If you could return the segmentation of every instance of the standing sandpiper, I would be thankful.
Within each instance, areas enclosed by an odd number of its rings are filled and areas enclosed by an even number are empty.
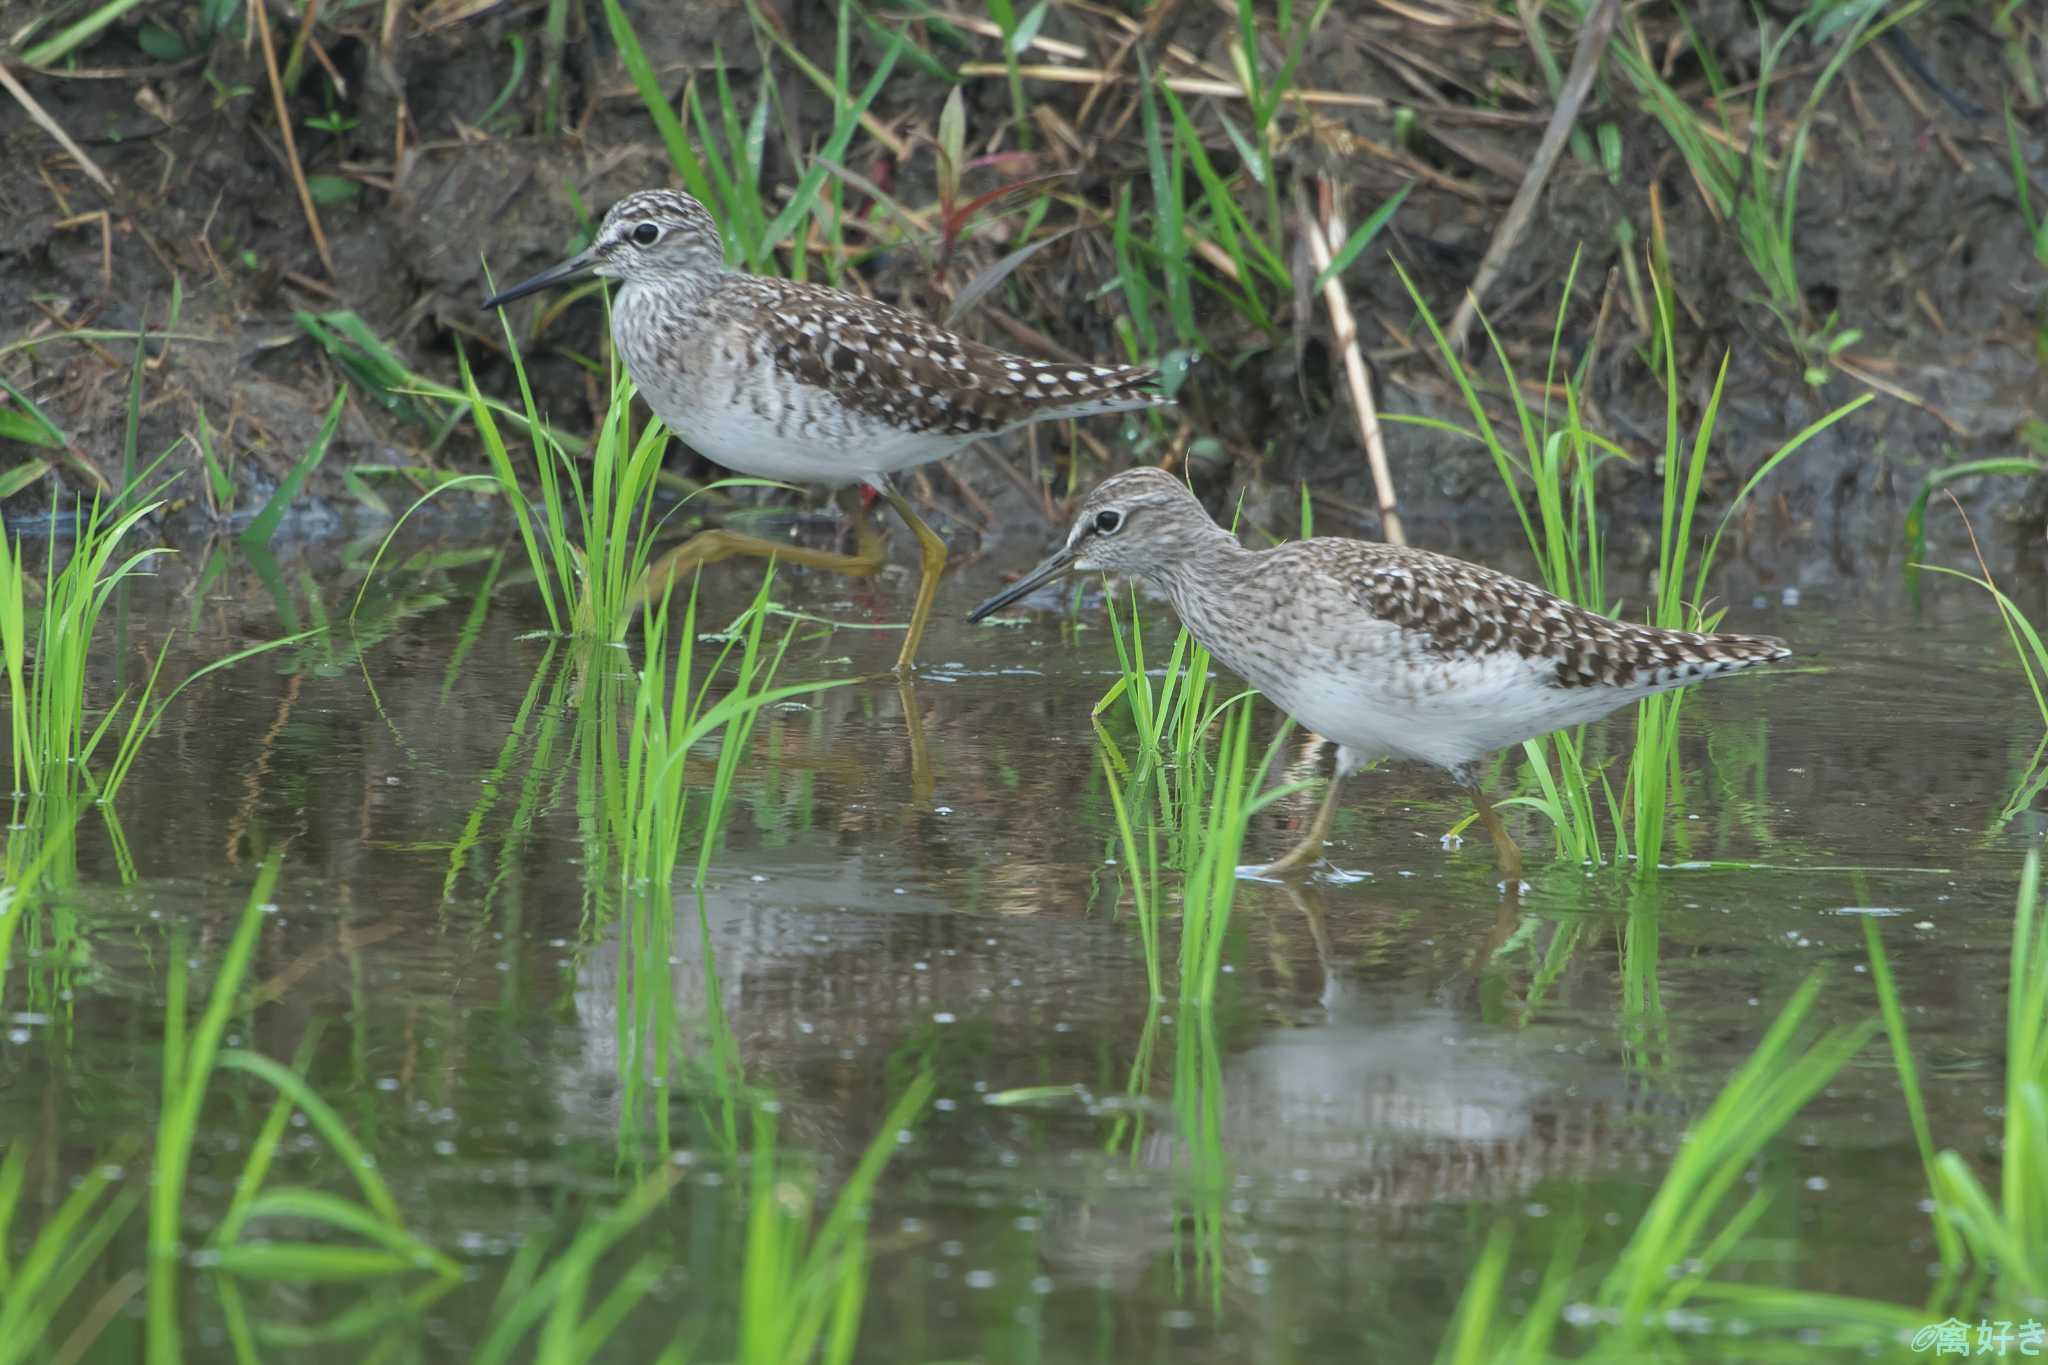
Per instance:
[[[887,475],[952,455],[976,440],[1037,422],[1155,407],[1165,403],[1152,368],[1072,365],[1018,357],[987,347],[871,299],[822,286],[728,270],[717,227],[703,205],[689,194],[655,189],[631,194],[611,207],[588,250],[484,301],[487,309],[593,273],[622,281],[612,304],[612,337],[639,391],[667,426],[705,456],[730,469],[757,477],[840,486],[866,484],[889,502],[920,540],[922,579],[896,668],[912,666],[947,555],[946,546],[890,484]],[[762,555],[850,574],[872,574],[882,563],[881,549],[856,501],[847,503],[860,534],[856,555],[829,554],[720,530],[704,532],[662,557],[649,571],[649,583],[734,554]]]
[[[1109,478],[1089,494],[1062,548],[1024,578],[973,610],[975,622],[1068,570],[1113,572],[1147,579],[1163,587],[1185,625],[1212,654],[1303,725],[1338,743],[1335,775],[1303,842],[1265,870],[1288,872],[1320,859],[1343,778],[1380,757],[1412,759],[1444,767],[1470,792],[1511,887],[1520,882],[1521,858],[1480,786],[1477,761],[1505,746],[1593,720],[1654,693],[1790,656],[1776,638],[1676,631],[1629,624],[1583,609],[1544,590],[1492,570],[1432,552],[1346,539],[1316,538],[1251,552],[1218,526],[1184,485],[1160,469],[1138,469]]]

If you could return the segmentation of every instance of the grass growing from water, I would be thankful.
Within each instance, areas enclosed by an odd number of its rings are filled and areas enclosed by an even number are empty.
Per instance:
[[[65,1311],[73,1295],[143,1199],[140,1191],[119,1180],[122,1168],[112,1162],[99,1164],[75,1184],[54,1213],[27,1239],[17,1239],[14,1228],[28,1174],[29,1146],[18,1141],[0,1161],[0,1252],[0,1315],[0,1365],[15,1365],[47,1358],[49,1345],[44,1335]],[[91,1327],[101,1305],[117,1309],[134,1289],[117,1281],[118,1298],[110,1291],[80,1316],[82,1325],[64,1339],[60,1353],[72,1359],[89,1348],[97,1332]],[[18,1261],[11,1256],[15,1247],[25,1247]]]
[[[1267,806],[1303,788],[1298,782],[1267,789],[1267,779],[1294,726],[1285,721],[1255,765],[1251,757],[1254,694],[1244,691],[1213,708],[1193,727],[1197,738],[1187,753],[1170,766],[1155,749],[1142,749],[1135,763],[1128,762],[1098,726],[1099,756],[1114,812],[1126,883],[1133,900],[1153,1000],[1162,999],[1161,834],[1166,836],[1168,864],[1181,874],[1179,998],[1183,1006],[1213,1007],[1238,880],[1239,863],[1251,820]],[[1212,751],[1203,738],[1214,728],[1218,734]]]
[[[182,925],[172,936],[168,956],[161,1099],[149,1202],[145,1340],[149,1365],[172,1365],[183,1358],[185,1334],[179,1329],[187,1176],[205,1101],[219,1069],[238,1071],[264,1082],[278,1095],[243,1167],[229,1209],[193,1264],[211,1269],[237,1360],[255,1361],[258,1338],[296,1346],[365,1339],[418,1312],[460,1282],[461,1267],[407,1231],[397,1202],[370,1159],[336,1113],[299,1073],[255,1052],[221,1047],[280,873],[275,855],[261,869],[218,968],[197,1024],[187,1024],[189,937]],[[362,1192],[360,1202],[301,1186],[266,1186],[270,1165],[295,1114],[321,1138]],[[358,1302],[318,1326],[253,1321],[242,1300],[244,1283],[366,1286]],[[324,1232],[321,1241],[249,1235],[249,1224],[273,1219],[302,1237],[308,1228]],[[424,1274],[426,1282],[400,1294],[402,1281]],[[301,1052],[301,1068],[310,1056],[311,1039]]]
[[[1503,342],[1486,326],[1513,415],[1513,433],[1504,434],[1487,413],[1476,374],[1458,357],[1405,272],[1400,274],[1466,403],[1475,426],[1469,430],[1432,418],[1389,417],[1480,441],[1488,448],[1550,590],[1593,611],[1617,615],[1619,604],[1609,600],[1594,476],[1601,464],[1626,453],[1585,425],[1577,393],[1594,355],[1583,356],[1576,369],[1561,363],[1563,329],[1576,275],[1566,277],[1545,378],[1545,389],[1562,390],[1564,412],[1531,411]],[[1679,688],[1638,702],[1636,737],[1619,791],[1589,757],[1584,728],[1524,744],[1538,794],[1512,799],[1542,812],[1551,821],[1560,857],[1582,864],[1634,862],[1645,873],[1660,865],[1672,799],[1682,782],[1678,725],[1688,690]],[[1700,540],[1694,527],[1726,375],[1725,356],[1690,435],[1681,422],[1679,378],[1671,346],[1664,346],[1666,414],[1655,598],[1642,615],[1647,624],[1671,629],[1712,630],[1722,615],[1707,609],[1709,577],[1729,522],[1764,478],[1814,437],[1873,399],[1867,394],[1838,407],[1798,432],[1766,457],[1733,496],[1711,534]],[[1666,337],[1673,333],[1674,311],[1667,280],[1653,266],[1657,306]],[[1606,815],[1612,846],[1603,847],[1599,819]]]
[[[1996,826],[2003,826],[2031,808],[2034,800],[2048,784],[2048,645],[2029,618],[1991,579],[1980,555],[1979,564],[1982,577],[1941,566],[1914,563],[1911,571],[1926,570],[1958,578],[1984,589],[1993,599],[2043,726],[2043,733],[2037,741],[1995,818]]]
[[[1773,1201],[1771,1190],[1747,1184],[1759,1156],[1876,1032],[1876,1022],[1830,1030],[1808,1043],[1799,1038],[1822,984],[1815,974],[1794,992],[1755,1049],[1688,1133],[1649,1206],[1611,1265],[1580,1266],[1581,1237],[1573,1231],[1558,1241],[1526,1308],[1511,1307],[1508,1283],[1513,1234],[1497,1225],[1472,1270],[1438,1355],[1439,1365],[1549,1361],[1563,1357],[1554,1347],[1560,1333],[1575,1330],[1592,1341],[1570,1359],[1624,1362],[1699,1359],[1689,1347],[1738,1340],[1745,1359],[1794,1358],[1774,1353],[1773,1340],[1811,1350],[1871,1350],[1895,1342],[1921,1320],[1917,1310],[1727,1279],[1758,1253],[1751,1238]]]
[[[1946,1272],[1934,1308],[1999,1317],[2038,1318],[2048,1297],[2048,919],[2042,911],[2040,850],[2029,848],[2021,873],[2009,959],[1999,1175],[1996,1193],[1987,1191],[1971,1159],[1952,1149],[1937,1153],[1907,1033],[1906,1011],[1889,969],[1876,919],[1865,920],[1866,943],[1885,1026],[1934,1199],[1934,1225]],[[1967,1266],[1978,1274],[1959,1302],[1947,1303]],[[1981,1287],[1984,1300],[1973,1304]]]
[[[72,552],[59,567],[54,532],[45,542],[40,611],[31,611],[31,579],[19,536],[9,537],[0,521],[0,662],[4,662],[9,706],[13,790],[39,796],[75,780],[91,787],[90,762],[123,704],[119,701],[89,729],[86,677],[102,612],[118,586],[167,549],[151,548],[123,552],[128,535],[163,502],[94,497],[78,514]]]

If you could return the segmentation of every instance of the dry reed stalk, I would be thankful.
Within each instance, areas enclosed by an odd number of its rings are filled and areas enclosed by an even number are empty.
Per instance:
[[[1357,324],[1338,273],[1332,272],[1323,284],[1323,298],[1331,319],[1335,344],[1343,355],[1348,389],[1373,479],[1383,538],[1392,545],[1407,545],[1368,371],[1359,344]],[[1348,235],[1329,182],[1319,182],[1319,192],[1325,199],[1321,223],[1303,213],[1301,224],[1317,274],[1328,271],[1335,250],[1340,248]]]
[[[326,238],[304,174],[297,150],[271,33],[263,0],[254,0],[250,7],[256,18],[256,28],[272,93],[275,112],[285,148],[287,163],[320,260],[329,277],[334,278],[336,274]]]
[[[111,197],[117,193],[109,178],[30,93],[14,77],[4,63],[0,63],[0,85],[14,98],[31,120],[48,133],[71,158]]]

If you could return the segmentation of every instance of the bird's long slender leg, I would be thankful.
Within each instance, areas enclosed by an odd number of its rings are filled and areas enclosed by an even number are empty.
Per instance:
[[[1476,767],[1469,765],[1458,773],[1459,782],[1471,793],[1477,813],[1493,842],[1500,871],[1511,888],[1518,887],[1523,871],[1522,855],[1508,834],[1499,816],[1486,795]]]
[[[912,666],[934,602],[939,579],[948,558],[947,545],[916,513],[905,498],[885,483],[876,480],[874,485],[919,539],[921,564],[921,578],[908,629],[896,666],[896,672],[907,673]]]
[[[626,604],[630,610],[667,589],[672,581],[680,588],[688,576],[701,567],[735,556],[755,556],[857,577],[873,575],[885,561],[883,538],[861,505],[857,488],[848,488],[837,494],[840,505],[854,523],[857,550],[851,554],[820,550],[718,528],[703,531],[657,558],[646,570]]]
[[[1297,845],[1279,859],[1264,866],[1262,872],[1269,875],[1280,875],[1290,873],[1312,864],[1323,856],[1323,848],[1334,819],[1343,778],[1340,767],[1333,770],[1326,792],[1305,836]]]

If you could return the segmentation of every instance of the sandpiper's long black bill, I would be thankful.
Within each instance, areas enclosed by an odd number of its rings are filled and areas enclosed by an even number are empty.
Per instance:
[[[993,613],[1024,597],[1041,586],[1071,569],[1075,558],[1071,550],[1063,547],[1034,569],[1011,585],[974,608],[967,617],[968,623],[977,623]]]
[[[586,251],[486,299],[481,306],[487,311],[516,300],[587,276],[596,262],[592,253]]]

